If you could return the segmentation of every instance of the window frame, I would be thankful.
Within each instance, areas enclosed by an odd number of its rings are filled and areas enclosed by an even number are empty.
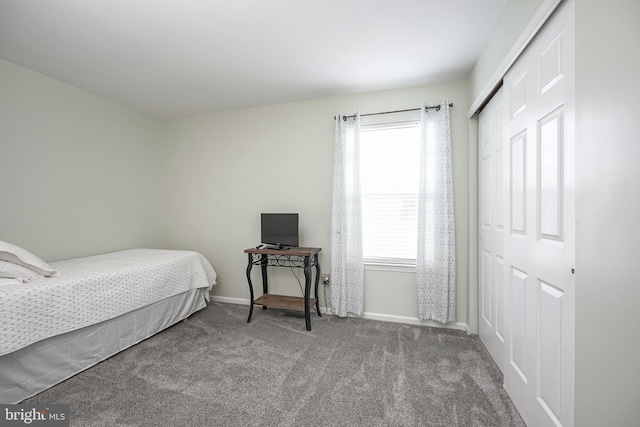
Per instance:
[[[415,272],[416,266],[416,259],[410,258],[400,258],[382,257],[370,258],[364,257],[363,261],[366,270],[374,270],[408,272]],[[421,123],[419,119],[377,121],[374,123],[366,124],[362,124],[360,130],[361,144],[364,144],[362,137],[363,133],[377,130],[407,128],[421,128]],[[364,198],[364,192],[360,195]],[[416,224],[416,234],[417,232],[417,222]]]

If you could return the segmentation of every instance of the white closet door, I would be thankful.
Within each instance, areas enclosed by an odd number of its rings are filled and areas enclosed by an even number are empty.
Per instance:
[[[479,336],[498,366],[503,370],[504,335],[504,290],[503,286],[504,266],[503,241],[504,237],[504,205],[505,195],[503,140],[505,136],[504,125],[503,92],[501,88],[479,114],[479,166],[479,239]]]
[[[573,272],[575,254],[574,173],[574,3],[565,0],[504,77],[504,105],[508,118],[508,137],[505,144],[507,190],[505,207],[506,223],[504,243],[505,325],[504,386],[528,426],[573,426],[574,392],[575,282]]]

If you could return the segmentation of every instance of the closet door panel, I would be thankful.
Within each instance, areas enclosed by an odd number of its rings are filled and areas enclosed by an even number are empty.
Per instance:
[[[479,336],[498,366],[502,369],[504,350],[504,300],[503,275],[504,271],[503,250],[505,184],[504,151],[504,115],[502,90],[499,90],[481,112],[479,119],[479,237],[479,305]]]
[[[575,349],[575,280],[573,273],[575,254],[574,161],[574,118],[575,112],[573,86],[573,1],[562,3],[507,73],[503,83],[505,106],[508,116],[505,123],[508,143],[504,146],[507,170],[505,209],[507,215],[504,236],[504,275],[505,293],[504,326],[505,348],[503,368],[505,388],[528,426],[573,426]]]

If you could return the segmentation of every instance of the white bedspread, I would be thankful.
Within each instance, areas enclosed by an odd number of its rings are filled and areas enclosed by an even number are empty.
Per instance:
[[[200,253],[188,251],[142,249],[133,249],[114,253],[49,263],[61,272],[61,278],[48,278],[35,282],[20,284],[8,284],[0,286],[0,355],[7,354],[40,340],[107,320],[192,289],[206,287],[210,289],[216,282],[216,274],[210,263]]]

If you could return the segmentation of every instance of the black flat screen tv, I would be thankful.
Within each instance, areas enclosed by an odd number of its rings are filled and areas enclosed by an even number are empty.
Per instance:
[[[298,213],[261,213],[261,242],[264,244],[273,245],[280,248],[291,247],[299,247],[298,218]]]

